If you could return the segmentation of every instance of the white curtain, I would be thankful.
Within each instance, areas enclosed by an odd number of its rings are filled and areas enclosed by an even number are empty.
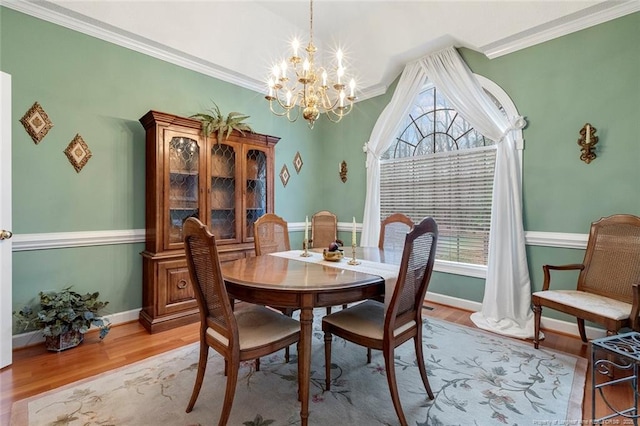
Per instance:
[[[395,139],[403,120],[413,105],[422,87],[426,82],[426,76],[419,61],[406,66],[401,76],[391,100],[381,114],[373,128],[369,141],[364,145],[363,149],[366,153],[367,183],[367,188],[360,245],[365,247],[378,245],[380,225],[380,201],[379,197],[380,191],[380,157],[389,147]]]
[[[482,310],[471,315],[471,319],[478,327],[502,334],[520,338],[532,338],[534,333],[533,316],[530,306],[530,281],[526,257],[522,215],[518,156],[512,130],[524,128],[525,122],[522,117],[507,118],[492,101],[454,48],[450,47],[421,59],[418,63],[422,69],[422,73],[415,70],[415,64],[411,64],[414,81],[424,83],[428,78],[447,99],[452,107],[480,133],[497,142],[496,165],[492,206],[491,230],[489,240],[488,267]],[[386,135],[384,142],[377,140],[374,155],[369,154],[367,158],[367,194],[363,227],[363,245],[376,245],[366,235],[378,235],[372,228],[380,223],[379,208],[379,156],[395,139],[398,129],[389,122],[381,124],[382,115],[373,130],[371,141],[374,135]],[[421,86],[417,85],[411,97],[403,91],[403,95],[411,99],[411,104]],[[389,131],[375,130],[389,124]],[[371,176],[371,167],[375,165],[375,176]],[[403,116],[398,116],[394,122],[399,122]],[[408,110],[409,106],[405,106],[403,111]]]

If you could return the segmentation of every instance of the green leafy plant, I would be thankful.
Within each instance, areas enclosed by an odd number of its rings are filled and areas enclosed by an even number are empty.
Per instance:
[[[221,112],[217,104],[213,102],[214,106],[205,113],[192,114],[191,118],[195,118],[201,121],[203,134],[208,137],[212,134],[216,133],[217,142],[220,143],[227,138],[235,129],[243,135],[245,131],[253,134],[253,129],[245,122],[250,116],[237,112],[231,112],[225,117]]]
[[[93,324],[100,329],[100,340],[108,334],[111,325],[108,319],[99,316],[99,312],[105,308],[109,302],[98,301],[99,292],[89,293],[83,295],[76,292],[68,287],[58,291],[39,292],[39,305],[26,306],[13,314],[25,330],[36,329],[42,330],[44,336],[58,336],[71,331],[76,331],[85,334]]]

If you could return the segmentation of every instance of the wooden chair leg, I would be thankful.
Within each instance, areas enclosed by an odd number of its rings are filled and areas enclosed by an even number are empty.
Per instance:
[[[431,388],[429,383],[423,356],[422,337],[420,332],[415,338],[414,336],[414,342],[417,360],[418,365],[421,377],[427,393],[428,397],[432,400],[434,399],[434,395]]]
[[[371,364],[372,352],[371,348],[367,348],[367,364]]]
[[[287,363],[288,364],[290,360],[290,350],[288,346],[285,349],[285,363]]]
[[[239,362],[237,359],[235,362],[231,362],[231,364],[227,380],[224,401],[222,407],[222,412],[218,424],[220,426],[226,426],[229,418],[234,398],[237,381],[239,366]]]
[[[326,315],[330,315],[332,311],[331,307],[326,307]]]
[[[534,305],[533,307],[534,317],[534,339],[533,337],[534,348],[537,349],[539,348],[540,324],[541,322],[541,317],[542,307],[538,305]]]
[[[197,368],[197,373],[192,394],[186,410],[187,413],[191,412],[194,406],[200,392],[204,377],[206,369],[208,357],[208,350],[209,348],[207,344],[201,342],[200,346],[198,367]]]
[[[256,371],[260,371],[260,358],[257,358],[256,357],[255,362]]]
[[[580,336],[582,341],[586,343],[588,340],[586,334],[585,327],[585,323],[584,319],[578,318],[577,319],[577,323]]]
[[[331,352],[332,334],[325,331],[324,336],[325,363],[325,381],[326,383],[325,388],[326,392],[330,390],[331,374]]]
[[[384,353],[385,365],[387,375],[387,379],[393,404],[401,426],[408,426],[408,424],[402,409],[399,397],[395,373],[394,349],[392,348],[383,350]]]

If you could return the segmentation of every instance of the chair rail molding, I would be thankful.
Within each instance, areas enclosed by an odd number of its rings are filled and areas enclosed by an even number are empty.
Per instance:
[[[32,234],[14,234],[13,240],[13,251],[27,251],[92,246],[123,244],[138,243],[145,242],[145,229],[137,229],[135,230],[84,231],[78,232],[44,233]]]
[[[13,251],[25,251],[90,246],[121,244],[140,243],[145,242],[145,230],[141,229],[127,230],[92,231],[22,234],[13,234]],[[578,249],[586,249],[588,234],[565,233],[534,231],[526,231],[525,236],[526,245],[537,246]],[[290,222],[289,227],[289,232],[304,232],[304,222]],[[352,222],[338,222],[338,232],[352,232]],[[356,231],[361,232],[362,224],[356,224]],[[441,270],[450,268],[445,264],[441,264]],[[477,271],[471,276],[476,276]]]

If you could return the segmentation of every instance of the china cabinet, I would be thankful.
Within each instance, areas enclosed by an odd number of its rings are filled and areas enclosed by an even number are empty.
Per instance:
[[[216,238],[221,261],[224,262],[254,255],[253,224],[257,218],[274,209],[274,147],[280,138],[252,133],[241,134],[235,131],[224,142],[218,143],[214,134],[207,138],[202,135],[200,121],[161,112],[150,111],[139,120],[146,131],[146,244],[143,253],[143,307],[140,314],[140,321],[149,332],[155,332],[198,321],[198,312],[189,278],[182,238],[182,226],[186,218],[195,216],[207,225]]]

